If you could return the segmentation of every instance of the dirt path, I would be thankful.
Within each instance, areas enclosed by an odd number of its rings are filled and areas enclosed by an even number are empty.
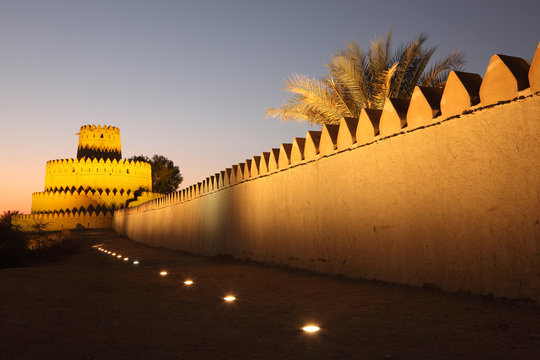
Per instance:
[[[445,294],[435,291],[314,275],[308,273],[199,257],[163,249],[150,248],[109,232],[86,234],[105,247],[142,262],[138,265],[120,261],[87,246],[80,253],[57,262],[31,267],[0,270],[0,359],[457,359],[540,359],[540,308],[530,304],[488,299],[475,296]],[[323,329],[316,335],[305,334],[299,329],[312,320]],[[226,303],[220,298],[231,292],[239,298],[233,303]],[[196,283],[189,288],[182,284],[188,276]],[[170,273],[165,278],[158,274],[163,268]]]

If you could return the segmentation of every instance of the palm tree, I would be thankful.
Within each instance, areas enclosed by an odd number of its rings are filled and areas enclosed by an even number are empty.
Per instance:
[[[382,109],[387,97],[398,98],[410,98],[415,86],[443,86],[450,70],[460,70],[465,61],[461,51],[456,51],[438,61],[426,71],[427,66],[437,47],[425,48],[427,34],[421,34],[394,52],[390,48],[392,32],[390,30],[385,39],[378,37],[372,41],[369,50],[365,51],[353,40],[339,53],[331,57],[330,63],[326,64],[327,74],[319,80],[305,75],[295,73],[286,79],[284,89],[293,95],[280,107],[266,109],[266,117],[275,117],[287,121],[304,121],[314,124],[328,124],[337,123],[344,117],[359,117],[362,108]]]

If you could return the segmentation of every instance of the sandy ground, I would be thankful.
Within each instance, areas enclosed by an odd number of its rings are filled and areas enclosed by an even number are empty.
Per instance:
[[[30,267],[0,269],[0,359],[540,359],[540,307],[524,302],[516,302],[363,281],[355,281],[272,267],[197,256],[138,244],[111,232],[85,234],[90,240],[142,262],[138,265],[117,260],[92,248],[89,241],[81,252],[59,261]],[[315,322],[323,329],[315,335],[308,335],[299,329],[309,322]],[[225,303],[221,298],[230,292],[238,297],[235,303]],[[196,282],[188,288],[182,282],[189,277]],[[168,270],[166,278],[159,275],[160,270]]]

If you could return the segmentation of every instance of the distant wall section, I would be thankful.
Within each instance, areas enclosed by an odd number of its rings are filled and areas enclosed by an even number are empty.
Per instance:
[[[43,226],[42,230],[47,231],[56,231],[66,229],[99,228],[111,228],[112,224],[112,212],[95,212],[91,213],[85,212],[74,212],[67,214],[62,213],[46,214],[35,214],[14,216],[12,219],[12,224],[23,231],[33,231],[36,224],[42,224]]]

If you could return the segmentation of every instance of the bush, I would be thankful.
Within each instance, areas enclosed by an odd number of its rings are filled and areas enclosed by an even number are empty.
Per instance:
[[[65,230],[58,232],[50,232],[24,233],[12,228],[5,223],[0,223],[0,268],[23,266],[34,263],[58,260],[67,255],[73,254],[79,251],[81,243],[77,236],[70,232]]]
[[[49,261],[58,260],[64,257],[64,256],[73,254],[79,251],[81,244],[80,240],[72,232],[63,229],[61,232],[40,233],[31,235],[28,240],[29,258],[33,261]]]

